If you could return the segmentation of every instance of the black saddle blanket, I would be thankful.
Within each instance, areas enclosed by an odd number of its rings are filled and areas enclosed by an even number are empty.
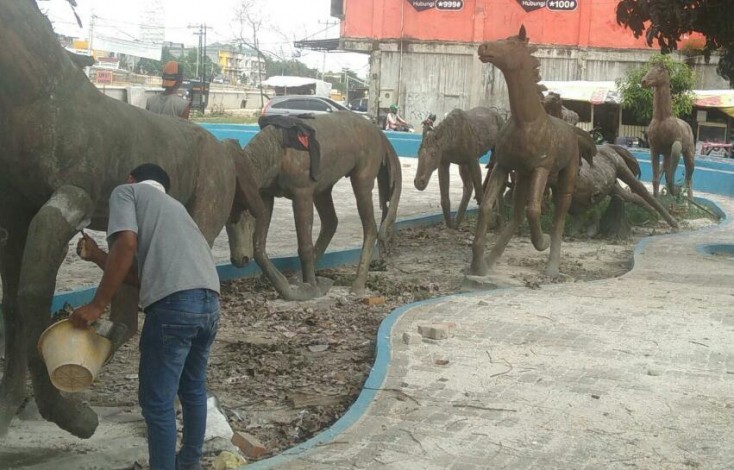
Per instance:
[[[314,115],[310,114],[306,114],[295,117],[275,115],[276,116],[261,116],[258,121],[258,125],[262,129],[270,125],[280,128],[283,136],[283,146],[309,152],[310,164],[310,177],[314,182],[318,178],[320,163],[320,146],[316,136],[316,130],[304,122],[304,119],[313,119]]]

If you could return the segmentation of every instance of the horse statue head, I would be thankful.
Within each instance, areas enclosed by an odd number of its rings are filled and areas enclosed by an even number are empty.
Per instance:
[[[670,86],[670,75],[668,70],[663,64],[659,63],[652,66],[651,68],[643,78],[640,83],[643,88],[652,88],[666,85]]]
[[[540,80],[539,70],[540,66],[540,61],[531,54],[537,51],[537,47],[529,45],[529,39],[526,33],[524,26],[521,26],[518,35],[509,37],[505,39],[497,40],[483,43],[479,46],[478,53],[480,61],[484,63],[490,63],[497,67],[504,73],[530,69],[535,71],[537,76],[536,82]]]

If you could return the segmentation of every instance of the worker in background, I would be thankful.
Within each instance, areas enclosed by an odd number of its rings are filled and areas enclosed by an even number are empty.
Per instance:
[[[149,97],[146,103],[146,110],[150,111],[157,114],[179,117],[185,119],[189,119],[190,106],[190,102],[178,96],[177,92],[183,81],[183,66],[175,61],[169,61],[163,66],[162,82],[163,92],[159,94]]]

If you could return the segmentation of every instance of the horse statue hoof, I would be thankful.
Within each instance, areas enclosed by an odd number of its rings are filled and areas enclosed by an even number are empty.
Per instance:
[[[316,281],[317,279],[317,286],[321,294],[319,295],[326,295],[332,287],[334,280],[329,278],[321,277],[317,276]]]
[[[317,277],[315,285],[307,283],[297,283],[289,285],[289,292],[283,296],[286,300],[297,301],[302,301],[309,300],[323,296],[327,294],[332,286],[334,281],[332,279],[321,277]]]

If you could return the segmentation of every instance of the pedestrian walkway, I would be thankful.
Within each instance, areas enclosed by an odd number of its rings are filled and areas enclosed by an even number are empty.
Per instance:
[[[378,334],[378,359],[358,401],[333,428],[306,443],[269,460],[251,464],[248,469],[483,469],[648,469],[731,468],[734,457],[734,288],[734,251],[717,255],[706,254],[706,245],[734,245],[732,225],[723,224],[712,229],[646,239],[636,248],[634,268],[622,277],[587,283],[562,284],[535,289],[517,288],[437,299],[400,308],[385,321]],[[418,327],[434,324],[448,328],[452,336],[443,340],[416,340]],[[734,200],[706,194],[728,214],[734,214]]]

